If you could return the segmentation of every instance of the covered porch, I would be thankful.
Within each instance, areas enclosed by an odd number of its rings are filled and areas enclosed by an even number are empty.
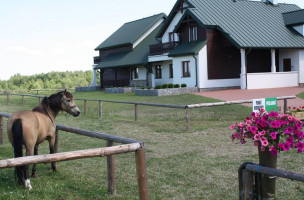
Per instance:
[[[300,63],[299,50],[291,50],[285,49],[281,50],[269,49],[262,50],[240,49],[241,57],[241,66],[240,83],[241,89],[255,89],[270,88],[293,87],[299,85],[299,77]],[[251,51],[260,52],[250,56]]]

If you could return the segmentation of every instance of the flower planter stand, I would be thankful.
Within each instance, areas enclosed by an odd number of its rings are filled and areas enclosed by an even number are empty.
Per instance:
[[[262,200],[271,200],[275,199],[275,193],[276,177],[263,174],[260,174],[260,183],[258,191],[261,191],[259,195],[260,196]],[[271,153],[267,148],[265,151],[261,151],[259,147],[258,153],[259,151],[259,165],[272,168],[276,168],[277,166],[277,156],[275,156],[271,155]]]
[[[298,119],[303,121],[304,119],[304,112],[292,112],[291,115]]]

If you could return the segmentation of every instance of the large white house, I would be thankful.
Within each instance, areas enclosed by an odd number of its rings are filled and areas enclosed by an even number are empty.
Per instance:
[[[251,1],[247,0],[178,0],[167,17],[163,14],[152,16],[155,20],[150,20],[145,31],[140,31],[142,36],[136,36],[144,39],[122,53],[112,50],[118,47],[127,47],[114,42],[119,40],[114,37],[110,38],[114,44],[106,49],[109,53],[105,56],[103,48],[95,48],[101,52],[95,69],[101,69],[101,80],[115,79],[116,86],[120,86],[117,71],[121,69],[127,69],[125,85],[148,85],[153,86],[168,83],[179,84],[186,83],[188,87],[196,87],[201,90],[218,88],[237,87],[244,89],[251,89],[285,87],[304,85],[304,10],[293,4],[279,4],[274,0]],[[137,46],[141,46],[140,53],[145,52],[145,62],[136,63],[136,60],[144,60],[135,53]],[[150,18],[145,18],[127,24],[135,24]],[[112,75],[105,76],[104,72],[111,69]],[[122,58],[131,62],[121,62]],[[103,86],[108,86],[103,81]],[[132,53],[133,57],[129,58]]]

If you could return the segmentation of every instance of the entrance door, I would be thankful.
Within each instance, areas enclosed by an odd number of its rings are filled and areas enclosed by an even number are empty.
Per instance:
[[[290,58],[288,59],[283,59],[283,71],[286,72],[291,71],[291,59]]]

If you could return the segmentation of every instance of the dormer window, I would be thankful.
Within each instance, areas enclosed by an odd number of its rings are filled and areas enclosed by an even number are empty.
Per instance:
[[[190,26],[189,31],[189,42],[196,41],[197,39],[197,26]]]

